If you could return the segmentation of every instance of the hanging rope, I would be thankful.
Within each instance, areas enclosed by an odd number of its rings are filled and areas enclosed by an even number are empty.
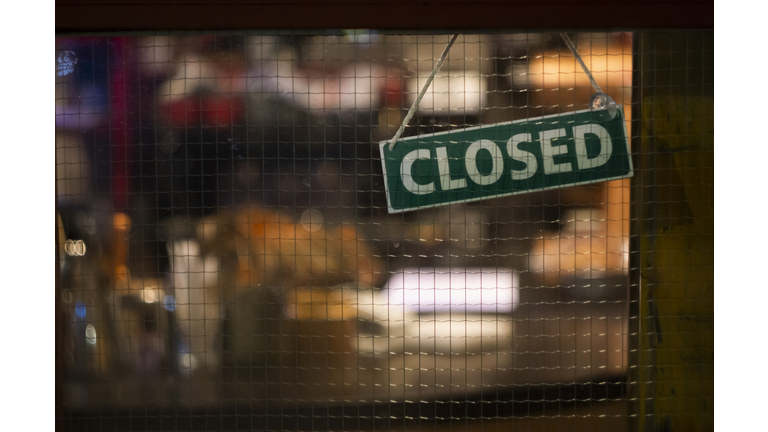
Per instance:
[[[573,43],[566,33],[562,32],[564,33],[560,33],[561,38],[563,39],[566,45],[572,53],[577,61],[581,66],[585,73],[588,77],[594,90],[598,93],[602,93],[602,91],[598,84],[597,84],[590,71],[582,59]]]
[[[458,34],[454,34],[447,45],[438,61],[435,65],[427,80],[418,96],[410,108],[400,127],[389,144],[389,150],[392,151],[396,142],[404,131],[406,125],[414,115],[416,108],[419,104],[433,80],[435,76],[440,69],[451,48],[458,36]]]

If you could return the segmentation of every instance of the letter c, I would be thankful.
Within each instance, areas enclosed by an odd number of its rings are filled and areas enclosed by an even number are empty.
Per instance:
[[[431,193],[434,191],[434,181],[427,184],[420,184],[415,182],[411,173],[413,163],[419,159],[431,159],[430,151],[427,149],[412,150],[403,158],[400,171],[401,179],[405,188],[410,192],[417,195],[423,195]]]

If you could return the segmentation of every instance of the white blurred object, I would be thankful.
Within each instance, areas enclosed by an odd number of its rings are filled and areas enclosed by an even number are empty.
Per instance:
[[[459,312],[478,313],[510,313],[516,308],[519,301],[518,284],[518,275],[510,269],[456,268],[407,268],[391,276],[385,288],[391,306],[399,306],[421,313]]]
[[[221,352],[218,345],[222,322],[222,307],[217,295],[219,264],[218,258],[214,256],[201,256],[200,244],[195,239],[182,239],[169,242],[168,247],[175,300],[175,310],[178,324],[182,337],[182,351],[187,361],[181,363],[182,368],[207,367],[214,370],[219,365]]]
[[[294,60],[281,60],[262,63],[249,74],[250,91],[256,93],[273,94],[292,107],[313,112],[337,110],[348,110],[367,111],[378,109],[381,103],[381,93],[386,81],[386,69],[382,66],[369,63],[356,63],[342,67],[339,71],[325,71],[321,73],[298,68]]]
[[[178,70],[159,86],[156,93],[158,104],[164,105],[184,99],[201,91],[214,93],[220,95],[234,96],[246,92],[248,79],[246,70],[233,72],[223,71],[215,60],[193,52],[182,54],[182,59],[174,64]]]
[[[347,301],[355,306],[359,317],[366,325],[361,326],[358,336],[353,342],[360,353],[378,355],[409,353],[422,353],[443,355],[494,352],[511,346],[512,326],[511,313],[519,304],[518,275],[509,269],[492,269],[470,268],[463,269],[435,268],[407,269],[393,274],[383,292],[351,292],[344,294]]]
[[[423,115],[478,115],[481,109],[487,105],[487,83],[479,71],[470,71],[459,72],[442,71],[435,77],[418,106],[419,113]],[[408,105],[412,104],[428,79],[428,73],[422,76],[412,77],[406,80],[406,90],[408,94]]]
[[[211,91],[215,91],[216,87],[216,74],[215,65],[210,61],[205,61],[201,56],[191,53],[185,53],[182,60],[176,64],[178,70],[175,74],[159,85],[156,93],[158,100],[161,104],[167,104],[187,97],[202,89]]]

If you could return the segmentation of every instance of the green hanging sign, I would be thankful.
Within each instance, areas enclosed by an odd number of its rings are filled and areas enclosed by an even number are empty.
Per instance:
[[[623,110],[620,105],[617,114],[613,119],[604,120],[606,113],[587,110],[482,126],[405,138],[397,142],[393,150],[388,149],[390,141],[380,141],[380,148],[389,212],[394,213],[451,204],[632,177],[633,171]]]

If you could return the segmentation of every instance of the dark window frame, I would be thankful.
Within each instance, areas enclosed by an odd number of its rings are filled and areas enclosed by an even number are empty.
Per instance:
[[[714,2],[698,0],[500,0],[469,1],[465,0],[320,0],[266,0],[232,0],[225,2],[205,0],[56,0],[56,33],[81,32],[175,31],[193,30],[206,31],[366,28],[384,30],[420,29],[424,30],[537,29],[564,29],[568,30],[601,29],[633,30],[654,29],[714,29]]]

